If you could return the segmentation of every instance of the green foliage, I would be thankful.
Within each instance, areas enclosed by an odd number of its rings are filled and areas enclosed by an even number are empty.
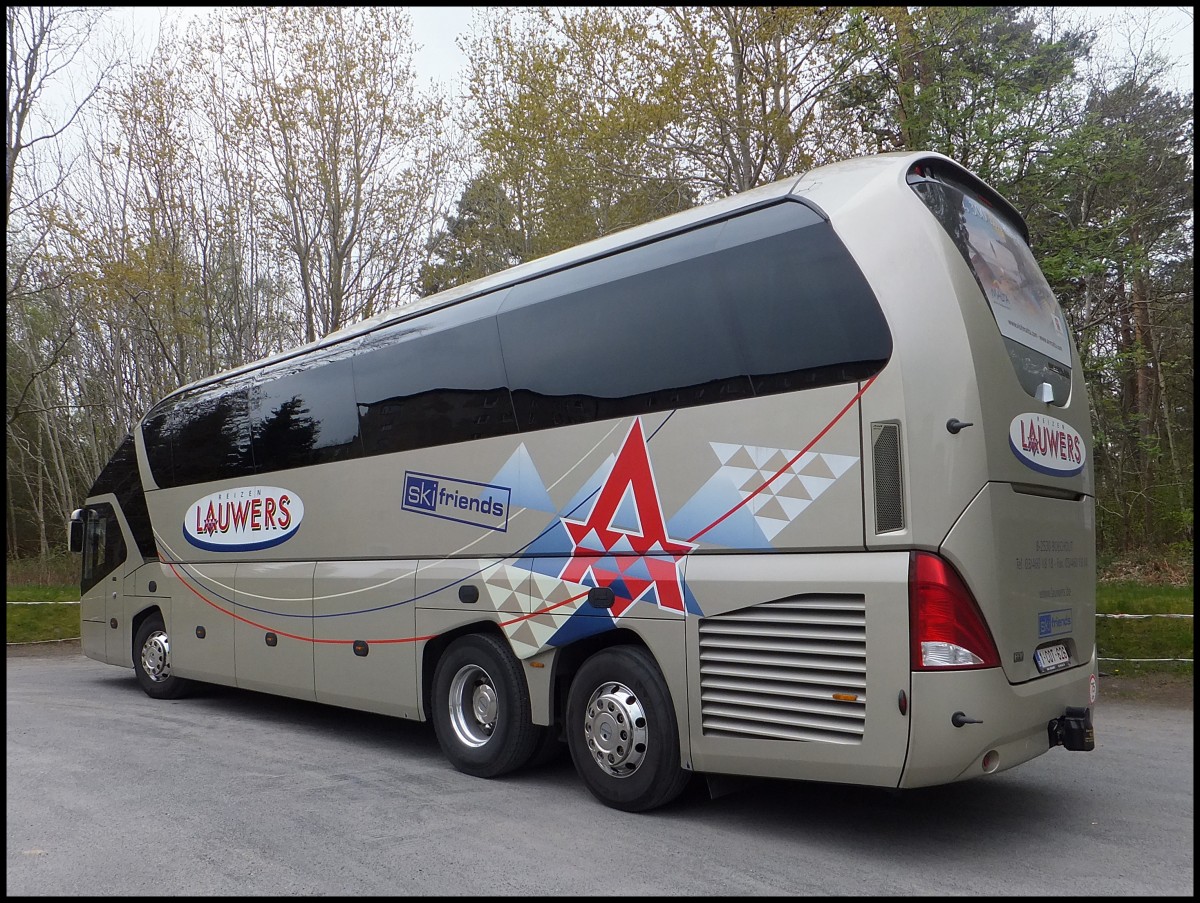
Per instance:
[[[1168,660],[1193,658],[1193,632],[1191,619],[1172,619],[1151,617],[1142,620],[1101,618],[1097,620],[1096,639],[1098,654],[1101,658],[1130,660],[1139,659],[1161,659]]]
[[[1097,588],[1097,611],[1107,614],[1194,614],[1194,586],[1164,586],[1124,580],[1112,582],[1101,582]]]
[[[24,585],[10,586],[7,591],[7,599],[9,603],[70,603],[79,601],[80,592],[78,583],[73,585]]]
[[[520,262],[521,238],[517,225],[515,206],[498,183],[485,173],[470,180],[457,205],[458,215],[447,217],[445,229],[441,230],[430,243],[431,258],[423,267],[421,279],[421,295],[429,295],[510,267]]]
[[[81,637],[80,606],[76,604],[8,604],[6,615],[6,643],[46,642]]]

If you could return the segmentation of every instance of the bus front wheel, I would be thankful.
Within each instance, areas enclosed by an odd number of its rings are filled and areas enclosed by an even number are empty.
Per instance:
[[[501,639],[485,634],[464,636],[452,644],[438,662],[434,674],[433,720],[436,735],[443,753],[455,768],[470,775],[491,778],[516,770],[529,762],[545,729],[532,724],[530,700],[519,662]]]
[[[692,774],[681,767],[677,724],[670,696],[658,667],[647,650],[634,646],[620,646],[600,651],[585,662],[573,680],[569,691],[566,723],[568,744],[575,768],[594,797],[611,807],[632,812],[646,811],[669,803],[684,790]]]
[[[139,627],[134,640],[133,661],[137,681],[147,695],[157,699],[174,699],[182,697],[191,690],[191,682],[172,673],[170,653],[170,640],[161,613],[155,612],[146,618]]]

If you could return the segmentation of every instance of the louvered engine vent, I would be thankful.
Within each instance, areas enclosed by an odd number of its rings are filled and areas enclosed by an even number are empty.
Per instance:
[[[704,735],[858,744],[862,743],[865,722],[866,658],[865,604],[863,596],[807,594],[778,600],[699,620],[702,725]]]

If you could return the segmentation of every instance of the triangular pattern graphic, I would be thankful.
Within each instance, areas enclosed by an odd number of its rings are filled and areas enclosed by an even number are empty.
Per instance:
[[[757,516],[781,520],[786,523],[789,519],[786,512],[783,507],[776,498],[765,493],[759,498],[763,498],[763,502],[756,512]]]
[[[726,462],[728,466],[745,468],[757,470],[758,465],[750,451],[747,447],[741,446]]]
[[[804,466],[795,468],[800,475],[811,476],[833,479],[836,475],[831,470],[829,465],[826,461],[824,455],[814,455]]]
[[[524,614],[527,610],[527,587],[530,582],[531,572],[508,565],[502,565],[488,569],[484,582],[489,600],[496,611]]]
[[[786,518],[789,523],[799,516],[802,511],[812,503],[810,499],[797,498],[778,496],[777,500],[783,509],[785,513]]]
[[[821,456],[832,472],[835,478],[841,477],[845,473],[852,467],[859,462],[859,457],[823,453]]]
[[[793,474],[789,474],[786,479],[782,477],[778,482],[782,484],[776,488],[775,494],[777,498],[811,500],[813,497],[806,488],[803,476]]]
[[[732,455],[741,450],[743,446],[735,444],[723,443],[715,443],[709,443],[722,465],[728,464]]]
[[[807,490],[811,499],[815,499],[818,497],[835,482],[835,478],[828,478],[816,477],[805,474],[800,474],[799,479]]]
[[[506,632],[510,641],[517,647],[536,649],[539,646],[538,639],[529,620],[524,620],[509,628]]]
[[[722,465],[718,472],[731,482],[743,501],[743,507],[752,513],[760,530],[769,542],[786,526],[792,522],[839,477],[860,460],[853,456],[808,452],[799,456],[795,450],[755,446],[738,446],[728,443],[709,443]],[[793,458],[797,458],[790,466],[786,466]]]
[[[790,523],[786,520],[779,520],[767,517],[758,517],[757,521],[760,528],[769,539],[773,539],[779,532]]]

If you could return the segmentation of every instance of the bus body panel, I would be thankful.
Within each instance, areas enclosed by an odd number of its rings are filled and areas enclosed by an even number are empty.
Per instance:
[[[940,551],[968,581],[990,627],[1008,680],[1014,684],[1039,677],[1034,649],[1058,643],[1065,644],[1073,666],[1088,661],[1095,639],[1094,500],[1087,496],[1077,500],[1044,497],[1016,490],[1011,484],[993,483],[984,488],[952,529]]]
[[[859,552],[730,556],[697,554],[688,561],[688,579],[706,615],[688,620],[688,659],[694,692],[689,703],[694,765],[700,771],[896,786],[908,747],[909,724],[898,699],[909,691],[908,644],[898,641],[908,630],[908,554]]]
[[[199,564],[163,563],[163,576],[168,585],[172,603],[170,617],[165,616],[171,639],[172,670],[180,676],[230,686],[236,686],[235,663],[235,592],[237,564],[231,561]]]
[[[111,664],[121,664],[119,633],[124,614],[123,590],[126,575],[141,563],[128,526],[118,499],[110,493],[102,493],[89,498],[83,513],[86,548],[80,591],[81,647],[88,657]],[[117,625],[115,629],[111,625],[115,619]]]
[[[236,683],[239,688],[279,694],[315,701],[313,591],[315,561],[300,562],[279,562],[239,563],[236,568],[234,602],[239,612],[234,627],[234,651]]]
[[[170,625],[173,613],[173,599],[169,592],[169,585],[163,578],[163,569],[158,561],[144,563],[127,573],[124,579],[123,597],[120,604],[120,613],[115,616],[118,622],[117,629],[110,629],[109,646],[109,662],[125,667],[132,667],[134,625],[140,623],[142,614],[151,609],[159,609],[164,619],[164,623]]]
[[[148,492],[147,498],[159,545],[167,561],[189,562],[382,558],[518,558],[556,538],[560,520],[584,520],[619,454],[630,442],[645,448],[636,456],[630,448],[630,477],[640,492],[642,472],[649,468],[647,490],[634,501],[657,507],[670,539],[706,548],[766,551],[785,548],[863,548],[859,437],[856,412],[847,408],[860,388],[852,384],[681,410],[668,417],[654,415],[577,425],[556,430],[313,466],[251,479],[227,480]],[[267,487],[286,490],[295,511],[296,498],[303,503],[302,520],[293,534],[270,548],[199,548],[188,541],[188,527],[204,522],[206,505],[247,505],[246,501],[212,502],[213,497],[250,495]],[[474,503],[468,492],[495,492],[506,512],[503,524],[476,510],[406,503],[405,486],[415,498],[444,496]],[[254,522],[250,517],[220,513],[221,521]],[[805,511],[825,509],[823,519]]]
[[[926,672],[912,674],[910,753],[900,785],[907,788],[938,785],[1004,771],[1050,750],[1048,723],[1061,716],[1068,707],[1095,707],[1099,665],[1093,648],[1082,665],[1018,685],[1010,685],[1000,669],[991,668],[953,674]],[[957,711],[982,722],[955,727],[951,719]],[[984,757],[991,750],[999,755],[994,767],[985,768]]]
[[[415,606],[411,603],[415,590],[415,561],[319,561],[314,578],[314,658],[316,701],[414,719],[421,717],[417,692],[415,644]]]

